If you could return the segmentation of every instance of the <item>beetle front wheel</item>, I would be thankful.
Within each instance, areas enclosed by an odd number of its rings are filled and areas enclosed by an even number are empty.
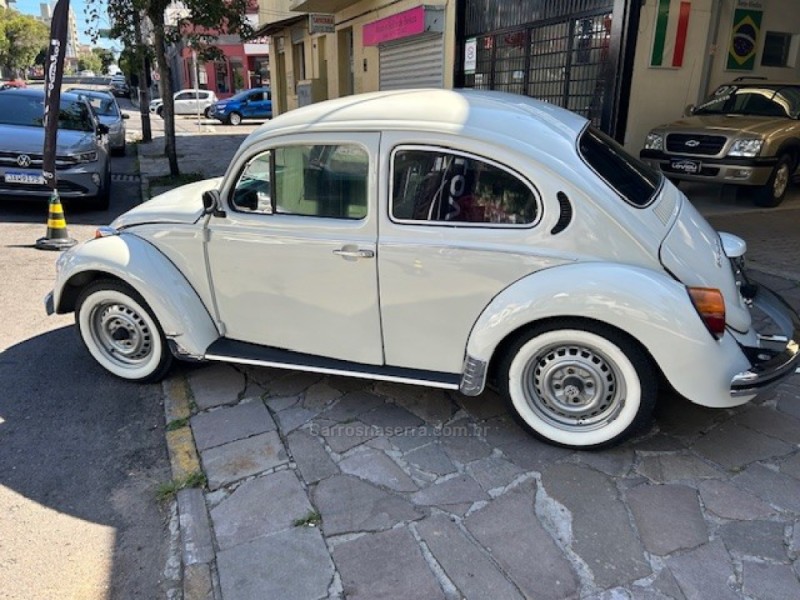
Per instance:
[[[557,445],[578,449],[598,448],[613,445],[628,437],[649,421],[658,393],[657,377],[649,357],[635,342],[610,327],[581,322],[554,324],[529,330],[514,343],[501,364],[501,386],[519,419],[537,436]]]
[[[90,284],[81,292],[76,305],[75,315],[76,325],[84,345],[96,361],[109,372],[123,379],[140,382],[153,382],[161,380],[169,369],[172,359],[163,332],[143,298],[134,290],[124,283],[113,280],[100,280]]]

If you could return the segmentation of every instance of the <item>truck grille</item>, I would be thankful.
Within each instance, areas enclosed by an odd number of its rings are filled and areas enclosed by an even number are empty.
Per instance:
[[[719,154],[722,150],[727,139],[723,136],[713,135],[695,134],[673,133],[666,136],[666,147],[668,152],[695,155],[713,156]]]

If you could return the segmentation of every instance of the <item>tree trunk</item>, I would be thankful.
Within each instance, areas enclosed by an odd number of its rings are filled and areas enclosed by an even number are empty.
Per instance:
[[[138,76],[140,84],[138,87],[138,93],[139,105],[142,128],[142,140],[149,143],[152,139],[152,133],[150,119],[149,106],[150,96],[148,87],[146,84],[148,77],[146,70],[146,65],[143,51],[139,48],[136,52],[138,67]],[[141,26],[141,16],[138,10],[134,10],[133,15],[136,43],[144,45],[142,37]]]
[[[171,176],[175,177],[180,174],[177,159],[174,114],[174,102],[170,69],[166,54],[166,49],[164,15],[162,10],[159,14],[149,14],[153,25],[156,58],[160,79],[160,89],[162,93],[165,142],[165,153],[168,159]]]

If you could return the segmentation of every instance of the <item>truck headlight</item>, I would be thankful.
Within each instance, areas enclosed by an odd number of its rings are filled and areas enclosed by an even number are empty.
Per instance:
[[[757,156],[760,152],[763,145],[763,139],[739,139],[734,142],[728,153],[728,156],[737,157],[747,157],[751,158]]]
[[[648,150],[663,150],[664,146],[664,136],[661,134],[652,132],[647,135],[645,143],[644,148]]]

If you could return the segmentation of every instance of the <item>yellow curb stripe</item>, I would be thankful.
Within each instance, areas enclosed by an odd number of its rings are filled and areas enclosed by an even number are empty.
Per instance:
[[[65,219],[48,219],[47,227],[51,229],[65,229],[67,225]]]
[[[191,430],[188,426],[175,430],[166,432],[166,437],[172,470],[174,480],[181,481],[201,470],[198,456],[196,450]]]
[[[165,408],[167,423],[177,420],[189,418],[191,414],[190,405],[190,399],[188,383],[184,377],[179,376],[168,379],[164,382],[165,400]]]

